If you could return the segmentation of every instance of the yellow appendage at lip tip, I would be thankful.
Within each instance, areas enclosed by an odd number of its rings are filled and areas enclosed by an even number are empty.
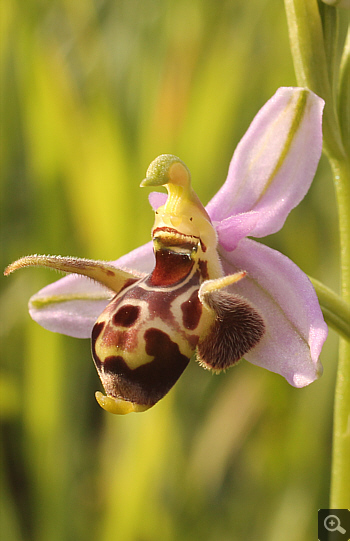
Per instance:
[[[137,404],[121,399],[114,398],[110,396],[103,395],[100,391],[95,392],[95,397],[99,405],[105,410],[111,413],[116,414],[123,415],[134,412],[142,412],[147,410],[152,406],[145,405],[141,405]]]

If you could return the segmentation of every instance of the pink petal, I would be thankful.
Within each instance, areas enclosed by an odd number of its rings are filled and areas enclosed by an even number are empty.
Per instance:
[[[160,206],[164,205],[167,199],[167,194],[159,192],[151,192],[149,195],[149,201],[153,209],[153,210],[157,210]]]
[[[322,113],[324,101],[308,90],[300,88],[280,88],[258,113],[236,149],[231,162],[227,180],[207,206],[208,212],[214,222],[221,222],[237,215],[242,215],[243,224],[252,211],[259,213],[259,218],[253,228],[251,220],[247,220],[246,235],[261,237],[278,231],[282,226],[289,212],[303,199],[309,188],[315,173],[322,149]],[[242,225],[240,233],[241,239],[245,230]],[[233,242],[230,250],[235,247]],[[218,227],[220,241],[220,227]],[[227,239],[227,226],[225,236]]]
[[[246,360],[285,377],[290,384],[296,387],[302,387],[317,379],[322,372],[322,366],[318,359],[328,331],[313,287],[307,276],[287,257],[272,249],[249,239],[243,239],[236,250],[229,252],[220,247],[220,253],[225,274],[231,274],[240,270],[247,270],[248,276],[236,284],[233,290],[251,301],[263,316],[266,326],[266,332],[260,343],[245,356]]]
[[[240,240],[249,235],[250,235],[256,226],[260,218],[260,213],[255,211],[239,214],[238,214],[225,219],[220,222],[212,222],[218,235],[219,242],[226,250],[231,251],[237,247]]]
[[[109,289],[86,277],[71,274],[43,288],[29,300],[29,311],[32,318],[42,326],[48,330],[79,338],[90,338],[93,325],[108,303],[114,295]],[[151,241],[116,260],[112,264],[119,268],[147,273],[151,271],[154,265],[154,259]]]

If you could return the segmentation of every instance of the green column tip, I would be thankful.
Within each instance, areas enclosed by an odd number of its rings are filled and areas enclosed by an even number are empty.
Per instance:
[[[164,154],[157,157],[150,165],[147,170],[145,179],[140,184],[141,187],[152,186],[162,186],[170,183],[185,186],[189,186],[190,182],[190,173],[186,165],[176,156],[169,154]]]

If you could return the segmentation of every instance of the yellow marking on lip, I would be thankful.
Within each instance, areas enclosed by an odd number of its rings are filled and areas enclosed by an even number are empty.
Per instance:
[[[192,235],[188,235],[180,232],[174,229],[166,228],[168,229],[160,228],[156,228],[153,232],[153,238],[161,238],[168,239],[172,241],[180,240],[179,241],[191,244],[198,244],[199,240],[200,240],[198,236]]]

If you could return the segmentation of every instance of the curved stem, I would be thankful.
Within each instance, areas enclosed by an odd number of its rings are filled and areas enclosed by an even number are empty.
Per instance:
[[[346,303],[342,298],[325,285],[314,278],[310,277],[310,279],[315,289],[326,323],[330,326],[344,338],[350,341],[350,304]]]
[[[338,207],[340,236],[342,295],[344,301],[350,304],[350,151],[344,147],[349,140],[348,133],[348,108],[349,104],[347,78],[349,62],[347,49],[341,66],[345,76],[341,78],[340,93],[341,118],[346,120],[339,120],[329,75],[334,73],[330,63],[334,44],[330,43],[330,39],[334,39],[336,27],[336,15],[330,8],[322,8],[323,15],[328,11],[323,29],[318,0],[285,0],[285,4],[292,52],[298,84],[309,88],[326,101],[323,120],[323,145],[332,167]],[[349,419],[350,405],[350,342],[341,338],[335,397],[332,468],[331,507],[335,509],[340,508],[350,508],[350,423]]]

